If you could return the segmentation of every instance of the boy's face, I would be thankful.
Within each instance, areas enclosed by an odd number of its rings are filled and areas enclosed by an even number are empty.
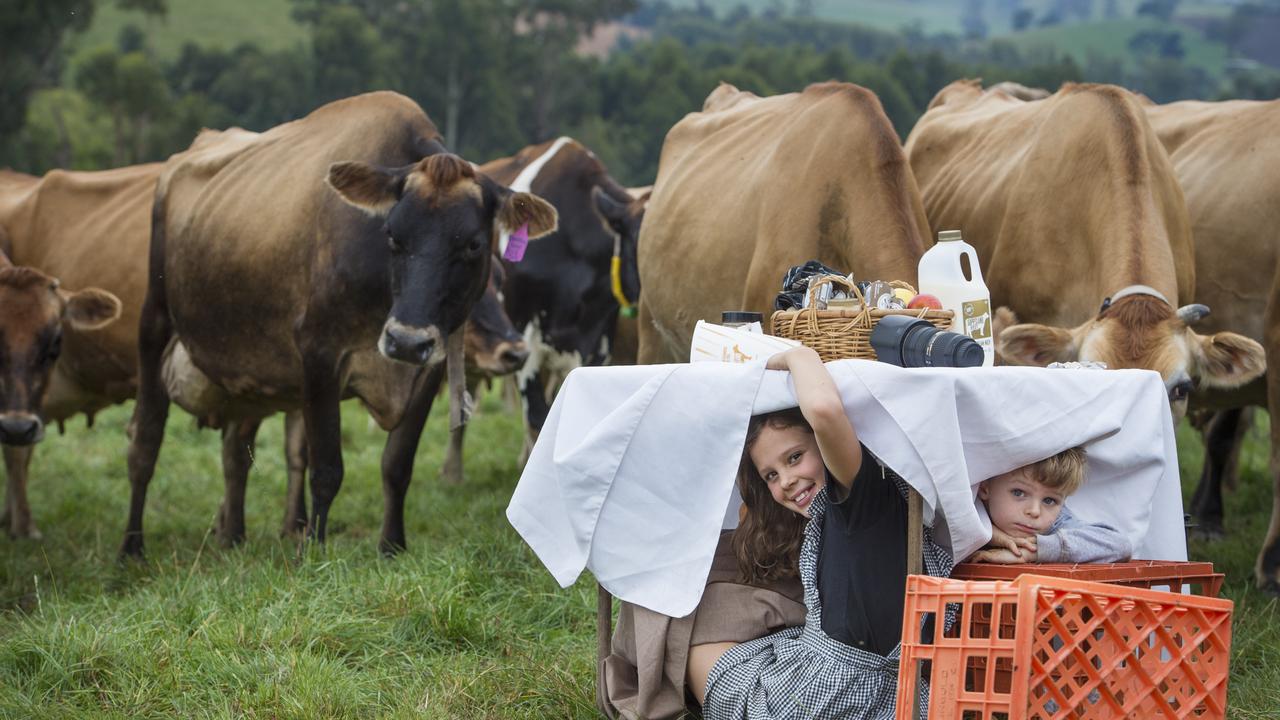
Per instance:
[[[1046,533],[1060,513],[1064,499],[1062,494],[1046,487],[1028,475],[1026,468],[1019,468],[984,481],[979,487],[979,497],[985,504],[992,523],[1007,534],[1016,537],[1029,537]]]
[[[813,497],[824,486],[826,477],[825,467],[813,433],[797,426],[778,429],[765,425],[750,449],[749,455],[757,470],[766,483],[774,500],[788,509],[807,517]]]

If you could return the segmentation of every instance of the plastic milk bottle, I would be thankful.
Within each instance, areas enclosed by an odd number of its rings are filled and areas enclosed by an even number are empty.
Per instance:
[[[937,295],[944,309],[954,311],[954,319],[950,330],[973,338],[983,349],[985,356],[983,367],[991,367],[994,362],[993,318],[989,292],[984,283],[975,249],[961,239],[961,232],[956,230],[939,231],[937,244],[924,253],[919,262],[918,273],[920,292]],[[967,258],[970,277],[966,278],[961,258]]]

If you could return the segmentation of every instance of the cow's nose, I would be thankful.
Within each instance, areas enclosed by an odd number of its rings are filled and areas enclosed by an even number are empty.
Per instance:
[[[28,414],[5,414],[0,416],[0,444],[20,446],[33,444],[42,439],[42,424],[38,417]]]
[[[505,367],[512,370],[522,367],[529,356],[529,352],[527,348],[509,348],[501,353],[500,358]]]
[[[435,339],[426,333],[418,332],[405,332],[397,328],[388,328],[384,335],[384,352],[389,358],[419,365],[425,364],[435,346]]]

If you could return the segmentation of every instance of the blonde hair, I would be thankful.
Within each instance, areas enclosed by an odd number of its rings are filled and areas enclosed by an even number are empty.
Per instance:
[[[1083,447],[1077,446],[1063,451],[1053,456],[1027,466],[1026,471],[1027,476],[1047,488],[1057,491],[1065,497],[1075,493],[1083,483],[1087,457]]]

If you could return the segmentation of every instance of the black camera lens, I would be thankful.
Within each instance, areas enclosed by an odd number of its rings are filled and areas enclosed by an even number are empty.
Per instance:
[[[870,342],[879,360],[903,367],[977,367],[982,365],[985,358],[981,346],[971,338],[961,334],[939,330],[927,321],[907,315],[888,315],[879,319],[870,336]]]

